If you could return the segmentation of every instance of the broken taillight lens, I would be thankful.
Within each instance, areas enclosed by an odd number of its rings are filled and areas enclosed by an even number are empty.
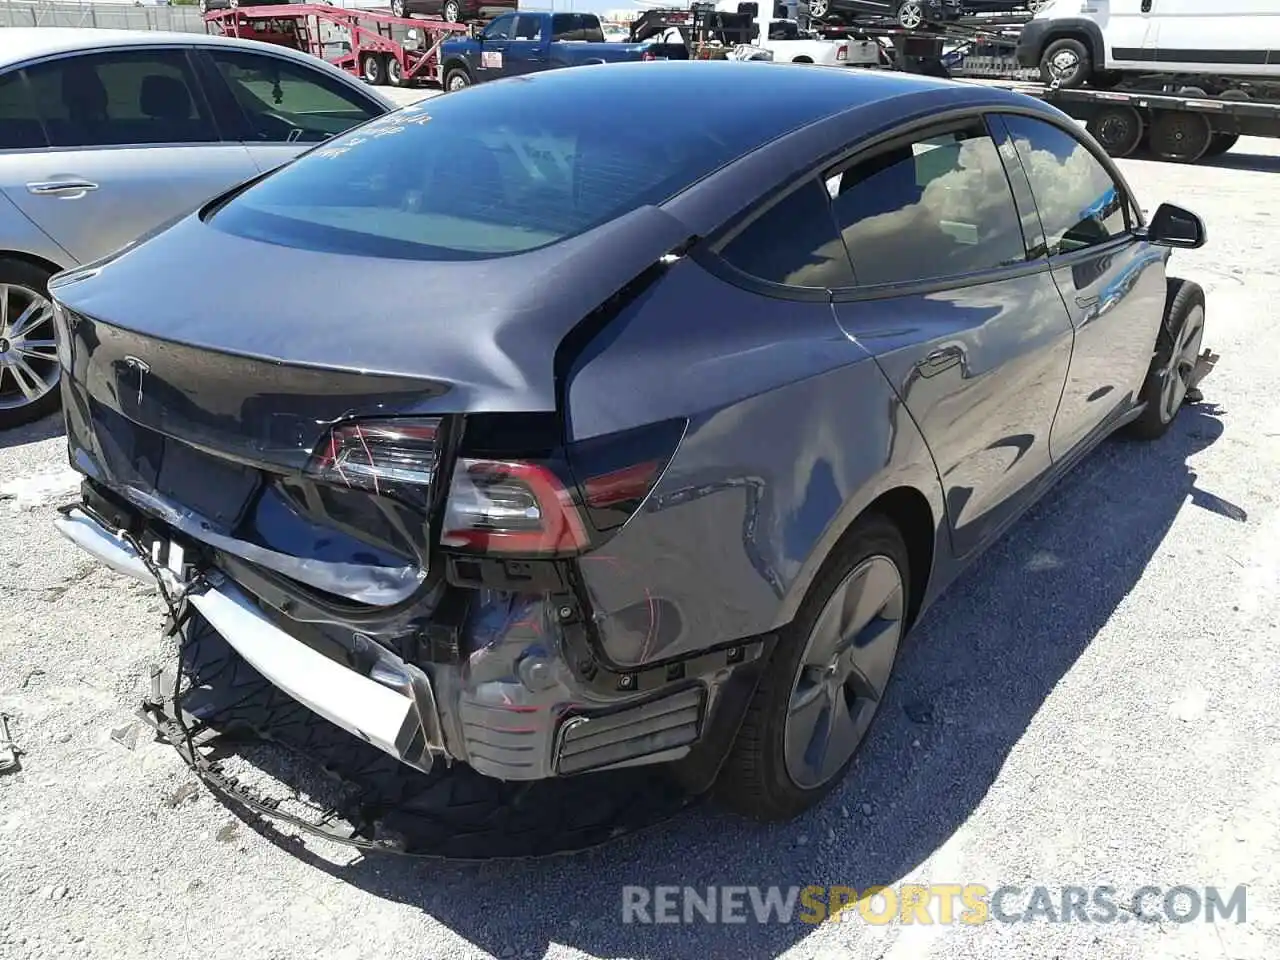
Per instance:
[[[314,452],[306,471],[312,478],[332,484],[362,489],[378,495],[396,496],[408,493],[413,499],[424,501],[438,467],[438,433],[441,422],[438,418],[356,421],[335,425]]]
[[[452,474],[440,541],[446,549],[477,553],[529,556],[564,556],[582,553],[600,544],[642,505],[664,470],[684,434],[685,420],[670,421],[571,445],[565,454],[536,459],[494,459],[463,456],[457,461]]]

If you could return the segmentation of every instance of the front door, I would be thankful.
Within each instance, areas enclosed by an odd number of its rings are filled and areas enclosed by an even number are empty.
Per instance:
[[[1155,59],[1156,23],[1153,11],[1153,0],[1088,0],[1083,7],[1098,24],[1102,31],[1107,62],[1096,66],[1108,69],[1133,69],[1148,65]]]
[[[320,71],[288,59],[264,53],[212,47],[197,52],[209,67],[205,74],[212,98],[219,103],[219,112],[227,116],[228,135],[243,141],[258,168],[264,173],[290,160],[300,152],[375,117],[386,114],[386,108],[353,86]]]
[[[109,254],[149,230],[190,211],[214,195],[258,172],[243,145],[222,142],[184,48],[150,48],[71,56],[37,64],[23,70],[27,104],[41,123],[49,148],[35,152],[0,152],[0,188],[16,206],[80,263]]]
[[[963,557],[982,547],[1028,504],[1037,479],[1052,465],[1049,438],[1071,358],[1072,330],[1045,258],[1025,241],[1020,217],[994,141],[981,119],[972,119],[898,139],[833,172],[827,184],[859,286],[834,294],[836,316],[842,328],[876,357],[928,444],[942,480],[955,555]]]
[[[513,13],[500,16],[487,25],[483,32],[475,65],[476,79],[480,81],[498,79],[508,75],[508,53],[510,44],[516,28],[517,15]]]
[[[1055,459],[1065,457],[1086,437],[1133,404],[1147,372],[1165,299],[1165,252],[1132,236],[1137,217],[1132,201],[1099,159],[1070,131],[1030,117],[1006,115],[1002,119],[1035,199],[1056,284],[1076,334],[1069,375],[1050,442]]]

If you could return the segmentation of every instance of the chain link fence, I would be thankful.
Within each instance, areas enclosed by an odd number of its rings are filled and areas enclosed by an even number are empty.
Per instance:
[[[68,0],[0,0],[0,27],[55,27],[154,30],[204,33],[204,24],[197,6],[147,6],[122,3],[93,3]]]

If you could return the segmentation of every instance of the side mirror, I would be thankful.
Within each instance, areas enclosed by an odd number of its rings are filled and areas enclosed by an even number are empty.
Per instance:
[[[1164,203],[1159,206],[1146,229],[1146,239],[1153,244],[1177,248],[1196,249],[1204,245],[1206,238],[1206,231],[1203,222],[1197,215],[1175,205]]]

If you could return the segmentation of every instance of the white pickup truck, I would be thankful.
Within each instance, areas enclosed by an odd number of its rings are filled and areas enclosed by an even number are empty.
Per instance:
[[[775,20],[762,21],[767,27],[766,39],[755,39],[752,44],[772,53],[773,62],[808,63],[833,66],[855,65],[859,66],[876,65],[881,55],[878,47],[873,41],[857,41],[845,39],[826,39],[806,34],[795,20]]]

